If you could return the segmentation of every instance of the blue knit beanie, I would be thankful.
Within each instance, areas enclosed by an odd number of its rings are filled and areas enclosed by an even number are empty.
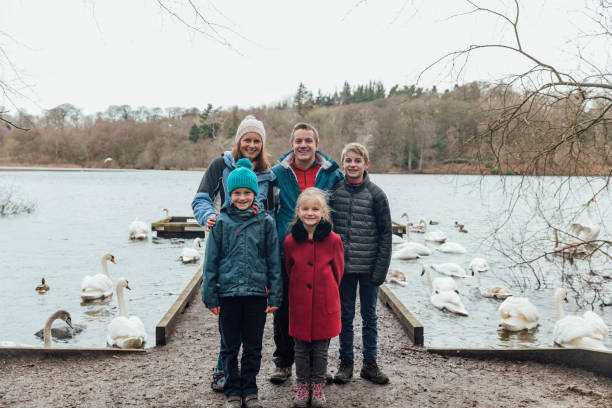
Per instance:
[[[236,164],[236,169],[231,172],[227,181],[229,193],[238,188],[247,188],[253,191],[256,196],[258,193],[258,183],[256,174],[251,169],[253,164],[246,158],[241,158]]]

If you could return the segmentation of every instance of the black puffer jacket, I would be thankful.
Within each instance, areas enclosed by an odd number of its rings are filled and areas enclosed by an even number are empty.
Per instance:
[[[366,172],[364,180],[361,184],[355,186],[350,184],[344,179],[335,184],[330,200],[330,204],[333,211],[332,215],[335,232],[341,236],[345,251],[345,274],[371,274],[373,283],[380,286],[384,281],[390,264],[392,241],[392,226],[389,206],[386,194],[370,180]]]

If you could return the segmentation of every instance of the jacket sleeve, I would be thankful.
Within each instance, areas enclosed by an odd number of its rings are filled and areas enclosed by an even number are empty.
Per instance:
[[[192,202],[192,207],[194,216],[199,225],[205,227],[208,218],[216,214],[213,204],[214,198],[219,191],[223,170],[225,166],[222,156],[213,160],[208,168],[205,172],[195,197]]]
[[[269,290],[268,299],[268,305],[271,306],[280,307],[282,299],[283,287],[280,262],[278,237],[275,224],[271,216],[267,216],[265,223],[266,256],[267,270],[267,277]]]
[[[281,260],[281,262],[284,262],[285,269],[286,275],[290,278],[292,270],[294,263],[293,259],[291,255],[292,249],[290,244],[289,235],[285,238],[285,240],[283,246],[283,252],[284,256]]]
[[[372,283],[378,286],[382,284],[385,280],[388,270],[390,264],[392,248],[392,227],[389,204],[386,195],[378,186],[374,198],[374,207],[376,214],[378,234],[378,242],[377,257],[374,270],[372,274]]]
[[[334,275],[336,281],[339,287],[343,275],[344,269],[344,249],[341,238],[337,236],[336,244],[334,249],[332,263],[332,268]]]
[[[222,227],[221,223],[217,223],[210,231],[206,246],[205,259],[203,269],[203,277],[201,291],[203,304],[204,303],[207,308],[213,308],[219,306],[219,300],[217,286],[218,280],[220,259],[221,255],[222,235]]]

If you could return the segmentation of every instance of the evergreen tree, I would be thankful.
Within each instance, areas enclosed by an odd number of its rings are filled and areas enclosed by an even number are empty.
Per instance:
[[[198,141],[200,134],[200,130],[198,126],[194,123],[191,128],[189,134],[189,140],[194,143],[195,143]]]

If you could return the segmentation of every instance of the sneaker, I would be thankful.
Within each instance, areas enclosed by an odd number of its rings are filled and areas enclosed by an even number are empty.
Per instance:
[[[259,400],[257,394],[253,394],[246,396],[244,399],[244,404],[246,408],[263,408],[263,406]]]
[[[310,397],[310,393],[309,389],[308,384],[304,383],[298,383],[295,388],[296,393],[292,400],[293,402],[292,407],[297,408],[306,408],[308,404]]]
[[[216,392],[221,392],[223,391],[223,387],[225,383],[225,379],[224,372],[222,371],[217,371],[216,368],[213,372],[211,383],[211,389]]]
[[[311,408],[321,408],[325,406],[326,399],[325,398],[325,383],[312,383],[311,386],[312,397],[311,400]]]
[[[334,382],[338,384],[345,384],[352,378],[353,374],[353,362],[341,361],[338,370],[334,378]]]
[[[226,399],[226,408],[242,408],[242,400],[240,396],[231,396]]]
[[[270,377],[270,381],[275,384],[280,384],[285,382],[292,374],[292,370],[291,366],[283,368],[277,367],[276,367],[274,371]]]
[[[360,375],[361,377],[370,381],[376,384],[386,384],[389,382],[389,378],[381,371],[375,361],[369,362],[364,362],[361,371]]]

